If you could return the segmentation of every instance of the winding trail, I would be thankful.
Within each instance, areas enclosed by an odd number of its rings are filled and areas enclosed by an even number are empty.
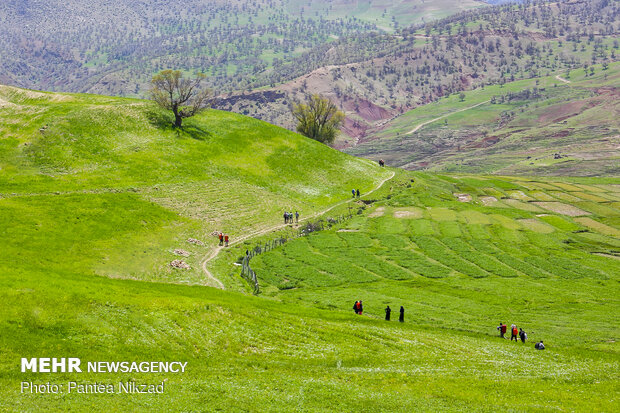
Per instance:
[[[421,128],[429,124],[446,117],[454,114],[457,113],[472,109],[482,105],[490,102],[490,100],[486,100],[488,101],[481,102],[475,105],[454,111],[441,116],[422,123],[418,125],[414,128],[405,134],[406,135],[412,134],[419,130]]]
[[[207,268],[207,264],[218,256],[218,255],[224,247],[216,246],[215,248],[209,251],[201,263],[201,267],[208,279],[212,281],[218,288],[223,290],[226,288],[221,281],[214,276]],[[229,246],[233,246],[237,244],[245,241],[250,238],[262,235],[287,227],[290,224],[279,224],[273,226],[253,231],[235,239],[235,241],[229,243]],[[299,220],[299,222],[303,222],[324,214],[342,205],[352,202],[356,198],[350,198],[337,203],[324,210],[315,213]],[[381,188],[384,184],[395,176],[395,172],[393,170],[390,176],[384,179],[373,189],[363,196],[369,195]]]
[[[563,78],[559,75],[557,75],[554,77],[558,80],[567,84],[569,84],[572,82],[568,80],[564,78]]]

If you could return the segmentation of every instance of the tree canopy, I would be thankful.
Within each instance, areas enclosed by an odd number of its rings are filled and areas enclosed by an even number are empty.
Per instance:
[[[292,110],[293,115],[298,121],[297,128],[297,132],[305,136],[323,143],[329,144],[333,142],[338,133],[345,116],[330,100],[315,94],[311,96],[310,100],[306,103],[294,104]]]
[[[201,111],[205,110],[212,102],[213,94],[212,89],[200,88],[201,82],[207,77],[203,74],[198,74],[192,79],[184,77],[181,71],[175,70],[164,70],[154,76],[151,81],[150,96],[161,107],[174,113],[175,119],[174,123],[175,127],[182,127],[182,120],[195,115]]]

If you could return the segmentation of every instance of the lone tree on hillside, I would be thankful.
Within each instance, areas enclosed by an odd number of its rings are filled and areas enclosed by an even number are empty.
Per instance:
[[[193,116],[207,108],[211,103],[213,99],[213,92],[211,89],[201,88],[200,83],[207,77],[203,74],[197,74],[194,79],[184,78],[180,70],[164,70],[154,76],[151,81],[150,96],[158,105],[164,109],[173,111],[175,117],[174,126],[181,129],[183,119]]]
[[[323,143],[329,144],[333,142],[338,133],[345,116],[330,100],[315,94],[311,96],[309,102],[305,104],[294,104],[292,108],[292,114],[298,120],[297,130],[300,134]]]

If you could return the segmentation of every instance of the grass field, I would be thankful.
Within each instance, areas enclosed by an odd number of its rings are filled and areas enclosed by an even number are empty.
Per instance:
[[[2,234],[0,241],[0,411],[437,411],[558,410],[581,411],[614,411],[618,394],[618,306],[620,183],[617,178],[541,178],[465,175],[451,176],[382,169],[368,161],[352,158],[279,128],[233,114],[211,111],[189,122],[179,135],[166,125],[169,119],[142,101],[81,95],[58,95],[2,87],[0,93],[0,214]],[[208,267],[227,287],[226,291],[210,288],[199,264],[216,241],[208,233],[221,228],[235,237],[280,223],[282,210],[299,208],[305,217],[344,201],[357,186],[364,195],[395,171],[395,177],[361,200],[335,207],[327,216],[352,213],[353,217],[333,228],[293,240],[250,261],[261,282],[261,294],[253,297],[234,262],[256,243],[293,232],[291,228],[257,237],[224,250]],[[187,361],[185,374],[20,373],[20,357],[78,357],[86,361]],[[66,384],[69,380],[84,383],[165,383],[165,394],[20,394],[20,381]],[[494,328],[499,322],[516,323],[531,334],[526,345],[499,339]],[[169,268],[176,248],[187,249],[190,271]],[[383,308],[389,304],[396,320],[400,304],[406,307],[405,323],[383,321]],[[365,316],[355,316],[350,308],[357,298],[365,301]],[[533,349],[534,339],[547,343],[544,353]],[[205,241],[204,247],[187,243],[188,236]]]
[[[230,234],[231,239],[279,223],[284,211],[299,210],[304,217],[350,196],[351,187],[367,191],[388,175],[371,162],[350,157],[292,133],[257,120],[230,113],[211,110],[188,122],[182,132],[173,131],[168,115],[144,101],[85,95],[48,94],[0,86],[0,219],[3,235],[0,248],[8,253],[2,257],[3,268],[14,268],[13,257],[19,257],[19,267],[69,271],[115,277],[206,284],[199,262],[216,241],[211,232],[222,231]],[[192,268],[187,271],[172,270],[168,265],[175,258],[183,258]],[[185,249],[191,256],[184,258],[172,254],[175,249]],[[206,246],[187,243],[188,238],[200,239]]]

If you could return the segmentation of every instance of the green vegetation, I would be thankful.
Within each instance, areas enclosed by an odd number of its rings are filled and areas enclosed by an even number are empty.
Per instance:
[[[319,95],[312,95],[307,103],[303,103],[295,104],[292,109],[292,114],[297,120],[297,132],[309,138],[328,144],[332,143],[340,131],[340,127],[344,119],[344,115],[329,99],[323,98]]]
[[[211,235],[215,231],[224,231],[233,239],[280,223],[283,210],[298,210],[306,217],[350,196],[351,187],[368,191],[389,174],[370,161],[359,160],[332,150],[319,143],[257,120],[230,113],[211,110],[187,120],[182,129],[175,129],[171,121],[172,114],[144,101],[87,95],[52,94],[2,87],[0,91],[0,168],[0,217],[3,233],[0,249],[9,252],[1,260],[8,269],[16,255],[23,266],[127,278],[207,284],[200,262],[217,239]],[[174,258],[181,258],[192,267],[186,271],[173,270],[168,265]],[[190,257],[178,257],[173,253],[175,249],[186,250]],[[190,237],[203,242],[205,246],[188,243]]]
[[[595,65],[595,75],[578,72],[573,73],[569,83],[558,74],[485,87],[466,92],[464,102],[456,93],[408,112],[388,123],[370,137],[368,142],[347,150],[351,154],[385,160],[388,165],[435,171],[453,172],[580,176],[618,175],[618,135],[620,128],[617,118],[609,115],[617,110],[618,90],[615,86],[620,80],[620,64],[613,63],[605,70]]]
[[[148,102],[95,96],[50,94],[5,87],[0,89],[0,185],[0,251],[0,329],[0,410],[112,410],[190,411],[198,409],[236,411],[349,411],[492,410],[521,408],[527,410],[613,410],[618,375],[617,322],[610,316],[618,311],[618,221],[620,196],[618,179],[546,179],[475,176],[451,177],[402,171],[372,194],[344,205],[353,187],[366,194],[394,172],[259,121],[213,110],[189,119],[182,130],[172,128],[169,115]],[[299,209],[304,217],[332,206],[330,217],[350,213],[354,216],[338,226],[291,241],[250,261],[260,278],[262,294],[254,298],[234,263],[255,243],[274,236],[260,232],[280,223],[281,211]],[[20,374],[20,357],[75,356],[87,361],[188,361],[186,374]],[[165,395],[20,394],[20,381],[63,383],[70,380],[105,383],[132,380],[138,383],[165,383]],[[215,240],[210,231],[222,229],[236,237],[254,233],[258,236],[225,250],[209,267],[230,291],[213,289],[200,264]],[[497,339],[494,328],[499,321],[523,325],[532,340],[545,339],[546,351]],[[386,304],[406,306],[406,324],[382,321],[382,311]],[[350,309],[355,299],[365,300],[365,316],[356,317]],[[170,268],[173,258],[185,259],[191,270]],[[185,249],[189,257],[175,257],[174,249]],[[514,205],[528,205],[542,209],[536,213]],[[187,243],[189,237],[204,241],[206,246]]]

